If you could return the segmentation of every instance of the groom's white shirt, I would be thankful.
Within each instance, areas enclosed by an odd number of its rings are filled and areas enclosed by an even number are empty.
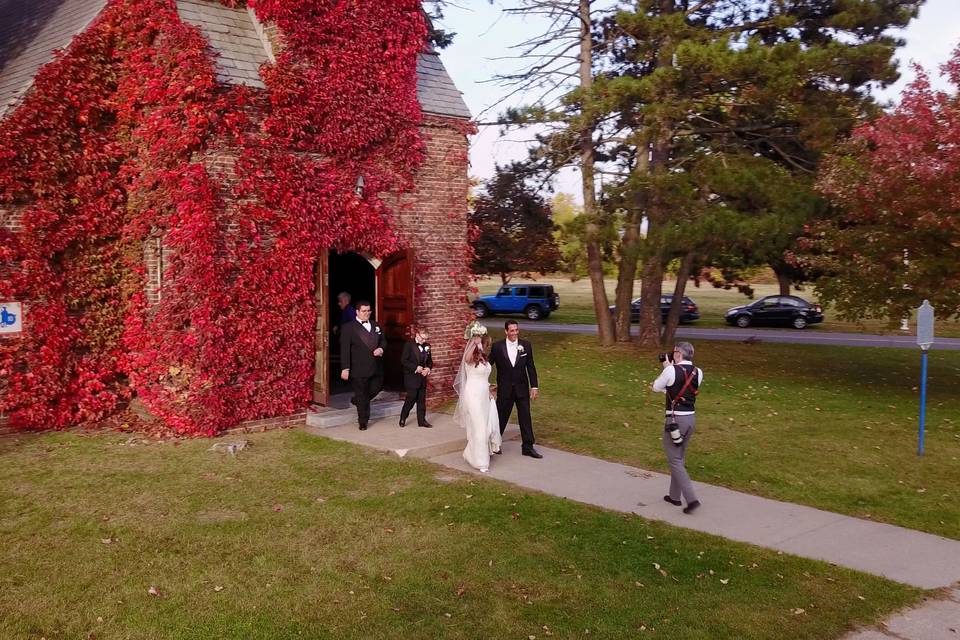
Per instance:
[[[506,344],[508,356],[512,366],[516,365],[518,354],[518,342],[511,342],[510,340],[506,340]]]

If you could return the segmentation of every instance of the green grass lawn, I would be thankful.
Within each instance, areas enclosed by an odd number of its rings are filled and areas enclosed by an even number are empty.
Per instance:
[[[567,277],[551,276],[538,279],[541,283],[552,284],[560,297],[560,309],[543,322],[564,324],[595,323],[590,283],[587,278],[572,282]],[[724,318],[726,310],[735,306],[746,304],[752,301],[737,291],[718,289],[707,284],[696,288],[692,284],[687,287],[686,293],[699,307],[702,318],[688,326],[708,328],[727,327]],[[884,320],[866,320],[859,324],[840,320],[833,309],[826,308],[824,322],[813,326],[807,330],[871,333],[889,333],[900,334],[898,321],[894,327]],[[960,337],[960,322],[954,321],[949,322],[937,321],[936,334],[942,337]],[[482,296],[496,293],[500,286],[499,278],[478,280],[475,284]],[[778,285],[762,283],[752,285],[755,291],[754,300],[779,293]],[[817,302],[812,287],[806,287],[805,291],[791,293],[812,302]],[[614,303],[616,281],[611,279],[605,282],[610,304]],[[672,280],[663,284],[664,293],[672,292],[675,284]],[[638,281],[633,297],[640,297],[640,286]],[[915,335],[917,326],[911,321],[911,335]]]
[[[926,456],[917,457],[919,354],[912,350],[696,341],[697,364],[705,370],[705,381],[697,405],[697,432],[691,447],[688,467],[694,479],[761,495],[895,524],[960,540],[960,352],[932,351],[929,357]],[[660,471],[667,470],[661,446],[663,395],[650,392],[650,385],[661,369],[654,356],[629,345],[601,348],[593,336],[533,333],[528,326],[525,334],[536,347],[541,396],[534,406],[534,424],[539,443]]]
[[[918,601],[920,591],[862,574],[517,489],[495,481],[447,472],[425,462],[398,460],[300,432],[283,431],[248,436],[254,445],[234,458],[208,451],[209,440],[127,445],[122,434],[53,434],[0,439],[0,631],[3,640],[51,638],[139,639],[434,638],[635,638],[648,636],[681,639],[828,639]],[[551,386],[560,384],[545,365]],[[557,352],[543,361],[560,364]]]

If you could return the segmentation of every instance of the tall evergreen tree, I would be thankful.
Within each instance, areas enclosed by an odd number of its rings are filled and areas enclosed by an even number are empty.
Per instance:
[[[916,13],[923,0],[750,0],[641,0],[627,4],[602,26],[609,57],[594,87],[594,102],[601,106],[616,143],[606,154],[626,175],[621,186],[629,202],[627,232],[624,236],[617,302],[628,298],[636,259],[643,258],[640,341],[652,347],[660,342],[659,296],[666,263],[679,254],[689,263],[710,258],[714,237],[700,235],[706,243],[697,247],[695,226],[701,215],[734,211],[744,218],[768,214],[783,217],[783,208],[756,207],[735,184],[725,193],[716,166],[749,182],[751,173],[769,176],[780,170],[782,179],[763,190],[785,190],[773,200],[785,200],[813,174],[822,153],[873,107],[866,89],[871,82],[890,83],[898,77],[891,59],[899,40],[887,34],[890,27],[903,27]],[[638,224],[642,215],[647,223],[646,239],[629,234],[631,224]],[[752,222],[755,229],[778,231],[777,225]],[[678,298],[686,279],[678,281]],[[743,250],[735,244],[726,251]]]

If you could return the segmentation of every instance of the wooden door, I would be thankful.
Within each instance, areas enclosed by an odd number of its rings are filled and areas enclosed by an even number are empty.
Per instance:
[[[313,401],[324,406],[329,406],[330,386],[330,369],[329,365],[330,331],[329,323],[330,311],[328,307],[330,303],[328,269],[329,271],[329,258],[327,249],[322,249],[315,270],[315,295],[316,315],[315,338],[315,369],[313,383]]]
[[[402,371],[400,363],[404,342],[408,338],[407,330],[414,321],[414,264],[413,251],[408,249],[400,251],[385,258],[376,272],[377,288],[377,321],[383,329],[387,340],[384,365],[385,381],[387,388],[402,389]]]

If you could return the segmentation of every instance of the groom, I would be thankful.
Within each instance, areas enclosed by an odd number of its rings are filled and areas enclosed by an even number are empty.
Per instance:
[[[532,346],[528,341],[519,339],[520,327],[516,320],[508,320],[505,324],[506,339],[492,344],[490,359],[496,370],[497,396],[496,400],[501,436],[516,404],[522,440],[522,455],[538,459],[544,457],[533,448],[535,442],[530,411],[530,402],[538,397],[537,377]]]

